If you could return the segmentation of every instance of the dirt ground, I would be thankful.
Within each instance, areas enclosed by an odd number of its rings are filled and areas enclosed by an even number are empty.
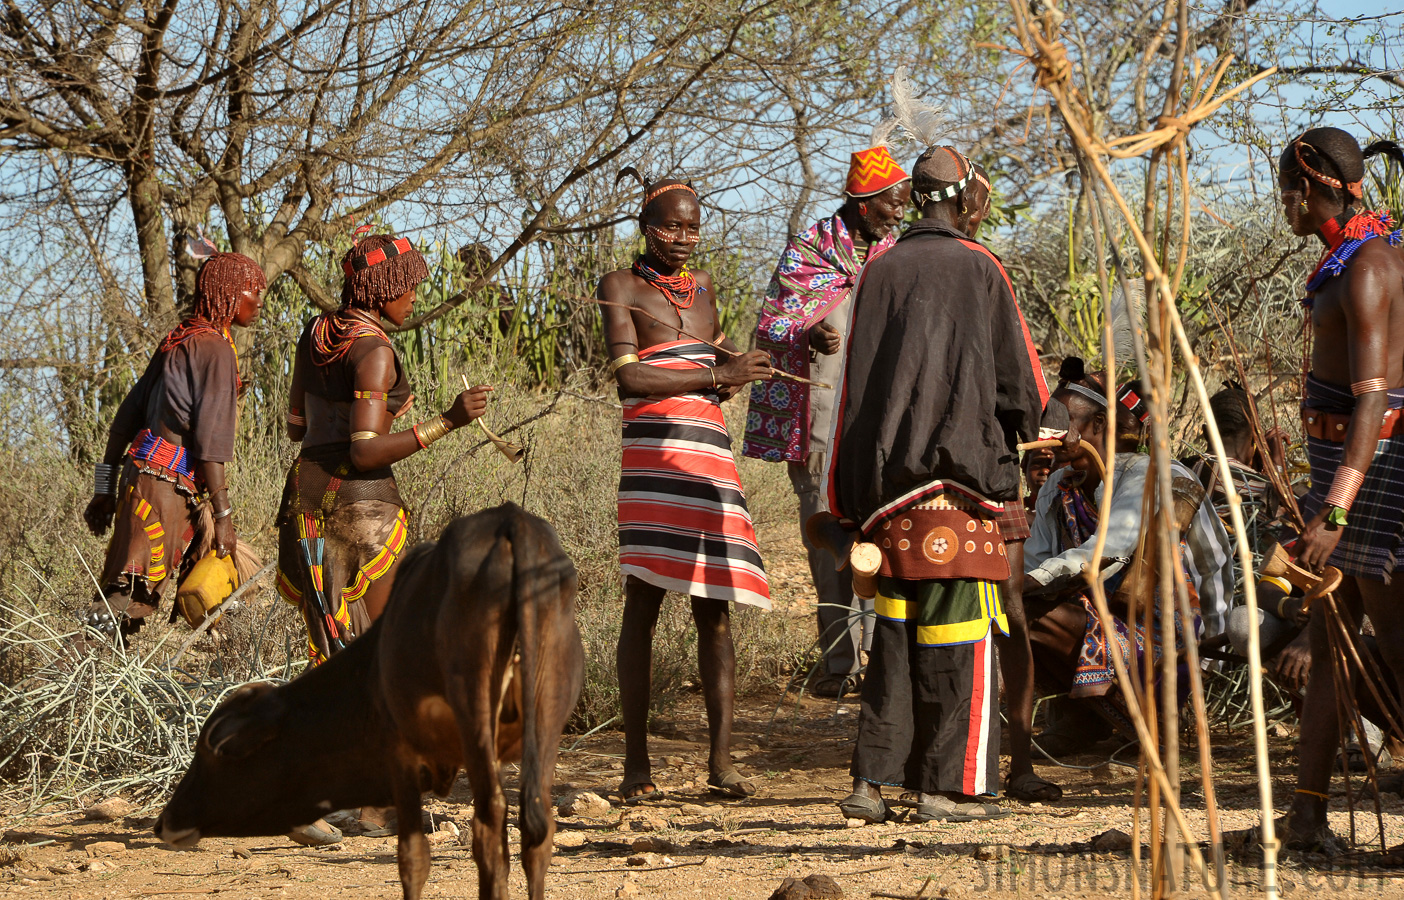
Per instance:
[[[758,784],[758,796],[745,801],[718,799],[705,792],[706,723],[699,694],[692,694],[663,721],[653,721],[654,778],[668,800],[626,810],[616,802],[622,770],[622,735],[610,730],[578,741],[567,735],[556,775],[555,797],[588,790],[616,800],[600,817],[558,816],[556,850],[545,893],[550,899],[591,900],[661,897],[679,900],[766,900],[787,876],[830,875],[848,898],[984,897],[1119,898],[1132,896],[1130,850],[1096,851],[1091,842],[1112,829],[1132,834],[1135,769],[1111,760],[1115,745],[1063,761],[1078,768],[1039,766],[1039,773],[1065,788],[1062,801],[1042,805],[1003,800],[1012,815],[990,823],[847,825],[835,805],[849,790],[848,766],[857,718],[857,703],[787,697],[777,716],[778,685],[769,696],[747,697],[738,707],[734,748],[739,769]],[[322,900],[327,897],[400,898],[394,839],[351,836],[333,849],[306,849],[283,838],[204,840],[195,850],[181,851],[164,846],[151,832],[151,819],[140,814],[94,822],[81,809],[21,821],[0,811],[0,894],[76,900],[216,895],[239,900]],[[426,898],[476,897],[478,876],[468,847],[457,845],[448,821],[467,839],[472,805],[462,778],[448,798],[425,801],[434,857]],[[1404,897],[1404,872],[1289,857],[1281,865],[1278,884],[1284,898],[1321,893],[1347,898]],[[1227,832],[1256,825],[1258,800],[1249,734],[1215,732],[1213,759],[1222,828]],[[803,552],[783,515],[761,535],[777,609],[798,630],[812,628],[813,602]],[[1273,737],[1274,795],[1280,811],[1291,801],[1294,737],[1284,732]],[[1186,748],[1182,768],[1190,825],[1201,838],[1206,827],[1196,751]],[[1258,870],[1250,860],[1230,860],[1228,894],[1261,895]],[[1404,798],[1385,794],[1383,806],[1387,843],[1404,843]],[[1338,835],[1350,834],[1347,803],[1338,778],[1330,817]],[[1360,843],[1379,842],[1373,810],[1355,818]],[[519,866],[512,874],[512,896],[527,896]],[[518,833],[510,827],[515,868]],[[508,767],[507,784],[515,784],[515,767]],[[1149,884],[1144,861],[1140,883]]]
[[[1130,897],[1130,851],[1096,852],[1088,843],[1111,828],[1131,832],[1134,771],[1093,753],[1071,760],[1083,769],[1044,767],[1040,773],[1064,785],[1064,800],[1045,805],[1006,802],[1013,815],[997,822],[948,825],[897,823],[849,828],[834,805],[848,791],[846,769],[856,717],[855,705],[806,699],[797,709],[792,694],[767,738],[774,701],[751,700],[739,712],[736,745],[739,767],[759,784],[758,796],[748,801],[719,800],[705,793],[705,719],[695,697],[669,722],[657,724],[651,745],[657,781],[670,800],[626,810],[615,804],[599,818],[561,816],[546,896],[574,900],[634,897],[765,899],[788,875],[829,874],[849,897],[915,897],[929,878],[924,897]],[[171,897],[208,895],[293,900],[330,897],[399,898],[394,838],[349,837],[334,849],[299,848],[285,839],[207,839],[194,851],[177,851],[160,844],[143,817],[100,823],[75,812],[26,821],[6,831],[0,894],[63,898]],[[429,799],[426,823],[434,828],[433,870],[425,895],[431,898],[474,896],[477,879],[469,848],[458,846],[444,822],[452,821],[466,837],[472,808],[462,780],[447,800]],[[1289,858],[1281,869],[1280,888],[1286,897],[1323,891],[1342,897],[1404,897],[1404,873],[1371,868],[1310,866]],[[556,797],[586,789],[607,796],[619,787],[621,742],[618,733],[603,733],[563,753],[557,776]],[[1215,748],[1216,782],[1224,829],[1247,828],[1256,822],[1251,750],[1241,737]],[[1259,893],[1257,869],[1235,861],[1229,868],[1230,891],[1242,896]],[[1404,840],[1404,800],[1387,794],[1384,819],[1390,845]],[[1280,772],[1290,772],[1290,738],[1276,738],[1272,754]],[[1197,790],[1187,790],[1192,827],[1204,828],[1203,802]],[[1344,796],[1333,802],[1333,826],[1344,835],[1349,828]],[[1374,814],[1356,817],[1362,841],[1376,834]],[[1280,806],[1292,795],[1284,777],[1274,785]],[[526,896],[519,868],[512,876],[513,895]],[[1187,764],[1186,784],[1199,775]]]

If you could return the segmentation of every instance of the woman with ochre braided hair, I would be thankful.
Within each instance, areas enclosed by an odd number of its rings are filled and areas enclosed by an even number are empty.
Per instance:
[[[490,386],[479,385],[459,394],[446,412],[391,434],[394,421],[410,411],[414,397],[382,322],[401,327],[413,310],[416,286],[429,275],[426,263],[407,239],[375,234],[359,241],[343,259],[342,307],[311,320],[297,344],[287,418],[288,437],[303,446],[288,476],[279,515],[279,593],[302,611],[309,630],[309,657],[316,666],[364,632],[386,607],[398,562],[407,544],[408,518],[390,466],[483,415]],[[338,829],[321,819],[288,833],[296,843],[330,845],[343,837]],[[393,834],[386,821],[388,809],[362,808],[359,821],[363,835]]]
[[[193,312],[163,339],[142,376],[115,413],[102,463],[96,466],[94,495],[83,516],[96,536],[115,524],[96,597],[85,618],[86,625],[102,634],[130,636],[159,605],[162,592],[173,581],[184,582],[196,563],[212,552],[221,559],[233,555],[241,579],[257,570],[259,562],[236,537],[224,466],[233,460],[239,386],[238,363],[230,326],[248,327],[257,319],[267,282],[255,260],[237,253],[221,253],[202,241]]]
[[[444,413],[391,434],[393,422],[410,411],[413,394],[382,323],[401,326],[413,311],[416,286],[429,274],[424,260],[407,239],[375,234],[360,241],[343,259],[344,281],[341,309],[315,317],[306,327],[297,346],[287,420],[289,438],[304,445],[287,478],[279,519],[279,591],[286,600],[300,607],[309,628],[309,658],[317,665],[364,631],[385,609],[397,562],[407,543],[407,516],[390,465],[411,455],[484,414],[489,387],[480,385],[461,393]]]

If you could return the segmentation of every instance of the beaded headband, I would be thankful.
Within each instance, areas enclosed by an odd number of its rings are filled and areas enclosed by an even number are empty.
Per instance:
[[[1292,144],[1296,162],[1307,175],[1318,182],[1337,189],[1343,189],[1356,199],[1362,199],[1362,183],[1358,181],[1347,183],[1318,171],[1313,168],[1304,161],[1300,151],[1303,146],[1310,148],[1320,156],[1326,157],[1319,149],[1299,139]]]
[[[957,154],[965,166],[965,174],[960,180],[938,191],[924,192],[913,190],[911,196],[919,207],[931,202],[938,202],[953,198],[968,186],[974,174],[973,165],[969,159],[962,154]]]
[[[1144,403],[1134,387],[1129,383],[1121,386],[1116,394],[1118,402],[1135,416],[1140,424],[1144,424],[1149,417],[1149,409]]]
[[[690,183],[685,183],[677,182],[660,187],[646,194],[642,205],[645,208],[655,199],[662,194],[673,189],[683,189],[697,196],[697,192]]]
[[[344,271],[348,276],[383,262],[390,258],[411,252],[413,248],[409,240],[405,238],[398,238],[390,245],[383,248],[377,248],[360,257],[353,256],[342,263]]]

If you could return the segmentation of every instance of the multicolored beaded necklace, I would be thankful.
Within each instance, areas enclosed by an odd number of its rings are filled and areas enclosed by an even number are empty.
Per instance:
[[[1321,230],[1328,243],[1328,247],[1310,276],[1306,288],[1307,294],[1300,301],[1307,312],[1303,324],[1302,390],[1305,391],[1305,379],[1311,371],[1314,338],[1311,311],[1314,304],[1314,293],[1330,278],[1343,273],[1349,261],[1364,243],[1377,237],[1384,237],[1391,246],[1398,247],[1404,237],[1400,230],[1391,231],[1393,224],[1391,215],[1386,209],[1374,212],[1357,213],[1342,227],[1334,217],[1323,223]]]
[[[680,311],[691,308],[695,302],[698,289],[697,281],[693,274],[684,266],[676,276],[665,276],[645,263],[643,257],[639,257],[632,266],[632,272],[663,294],[670,304]]]
[[[381,326],[362,317],[360,310],[343,309],[326,313],[314,320],[311,330],[311,356],[315,365],[326,366],[344,357],[358,338],[369,336],[389,340]]]
[[[1389,211],[1382,211],[1357,213],[1343,227],[1333,218],[1322,224],[1322,234],[1327,239],[1328,247],[1310,277],[1306,287],[1307,292],[1315,292],[1328,278],[1344,273],[1348,262],[1364,243],[1376,237],[1385,237],[1391,246],[1399,246],[1404,236],[1400,231],[1392,231],[1393,222]]]

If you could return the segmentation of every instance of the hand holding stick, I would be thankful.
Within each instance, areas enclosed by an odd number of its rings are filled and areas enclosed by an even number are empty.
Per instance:
[[[522,446],[506,440],[493,433],[486,425],[483,418],[479,417],[475,420],[488,439],[503,456],[510,462],[515,463],[524,458],[526,452]],[[470,386],[465,374],[461,376],[465,390],[469,390]]]
[[[1019,451],[1027,451],[1041,449],[1051,449],[1065,446],[1065,442],[1061,439],[1054,438],[1021,443],[1016,446]],[[1080,439],[1079,446],[1081,450],[1087,453],[1104,481],[1106,477],[1106,470],[1099,452],[1094,445],[1085,439]]]
[[[654,321],[677,331],[680,336],[690,338],[704,343],[720,352],[731,356],[736,354],[720,346],[719,344],[690,333],[680,327],[667,322],[647,311],[627,304],[595,298],[578,298],[583,301],[599,305],[615,307],[643,314]],[[772,368],[772,378],[804,384],[823,389],[832,389],[833,385],[815,381],[777,369]]]

